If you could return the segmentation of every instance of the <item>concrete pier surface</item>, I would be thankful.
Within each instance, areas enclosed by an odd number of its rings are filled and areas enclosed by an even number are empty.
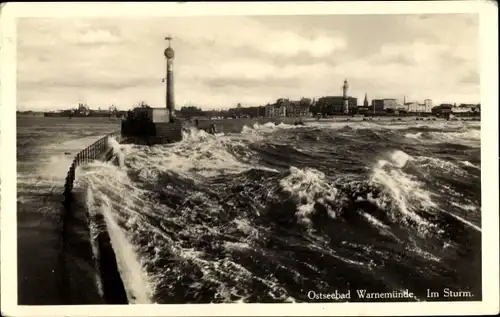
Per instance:
[[[87,224],[83,217],[83,211],[75,212],[71,220],[72,229],[67,231],[67,239],[68,245],[64,246],[62,235],[61,213],[46,214],[43,218],[38,214],[27,212],[18,213],[18,305],[56,305],[79,304],[104,304],[96,283],[95,269],[90,241],[90,237]]]

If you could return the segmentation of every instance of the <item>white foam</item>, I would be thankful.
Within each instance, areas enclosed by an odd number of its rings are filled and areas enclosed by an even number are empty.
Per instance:
[[[140,190],[130,186],[130,181],[126,173],[114,165],[97,161],[77,169],[79,175],[75,183],[75,188],[82,188],[86,189],[86,204],[91,216],[99,213],[103,215],[106,223],[106,228],[91,227],[91,231],[95,236],[102,230],[107,230],[110,237],[112,246],[115,253],[120,275],[124,283],[128,298],[130,303],[150,303],[151,291],[149,287],[149,279],[142,267],[135,252],[134,246],[127,237],[129,233],[123,231],[117,223],[116,217],[119,217],[119,213],[127,212],[130,201],[141,194]],[[118,209],[114,208],[114,205],[118,205]],[[134,216],[129,213],[129,217]]]
[[[127,296],[130,303],[139,304],[149,304],[151,292],[148,286],[147,277],[142,268],[139,260],[134,252],[133,247],[128,240],[125,234],[116,222],[112,214],[111,213],[109,200],[107,197],[103,197],[103,204],[100,210],[106,221],[108,231],[115,253],[119,270],[123,281],[126,286]]]
[[[419,247],[417,245],[413,240],[412,243],[413,244],[409,244],[406,246],[407,250],[415,252],[422,257],[428,260],[430,260],[436,262],[441,262],[441,258],[429,252],[425,251]]]
[[[268,122],[264,124],[254,123],[253,127],[243,126],[241,133],[246,134],[251,134],[268,133],[273,132],[277,130],[288,129],[292,129],[306,127],[302,125],[293,125],[282,123],[281,123],[277,125],[272,122]]]
[[[281,128],[296,128],[292,126],[271,124],[256,125],[252,128],[244,127],[242,135],[211,135],[202,130],[191,129],[183,132],[183,141],[171,145],[147,147],[119,145],[115,140],[110,140],[110,146],[114,148],[114,153],[123,157],[120,163],[121,168],[106,164],[95,162],[86,167],[81,176],[91,185],[91,191],[104,202],[101,210],[113,232],[113,246],[117,248],[122,266],[120,270],[129,275],[141,272],[138,279],[132,276],[124,277],[127,282],[127,287],[134,297],[144,300],[148,297],[144,295],[160,280],[164,280],[165,270],[148,276],[142,273],[143,268],[135,253],[141,254],[143,264],[157,261],[164,248],[168,248],[174,258],[178,257],[180,261],[190,260],[202,270],[204,279],[213,281],[219,285],[219,294],[226,299],[234,290],[224,289],[224,283],[217,280],[217,274],[233,279],[238,278],[255,278],[244,269],[226,259],[208,261],[203,259],[203,253],[197,250],[184,248],[174,243],[169,235],[147,222],[142,215],[147,214],[157,217],[169,217],[170,221],[180,225],[185,224],[183,217],[175,218],[171,214],[158,212],[158,206],[152,206],[144,191],[134,182],[156,184],[158,176],[163,173],[176,173],[187,178],[202,181],[204,177],[226,173],[240,173],[251,168],[259,168],[250,158],[246,160],[242,158],[248,149],[246,143],[260,140],[262,133],[271,132]],[[385,191],[395,203],[395,209],[406,219],[411,219],[423,228],[432,226],[414,212],[414,208],[426,208],[436,206],[431,200],[431,196],[416,179],[400,170],[415,159],[402,151],[397,151],[390,154],[386,160],[380,160],[373,170],[372,180],[383,185]],[[309,226],[315,203],[333,203],[337,198],[337,190],[327,180],[324,174],[314,169],[302,169],[291,167],[289,175],[280,181],[280,186],[299,202],[297,214],[299,221]],[[224,244],[228,250],[251,248],[251,240],[258,239],[258,231],[251,228],[248,222],[240,219],[232,222],[243,232],[248,233],[248,240]],[[135,245],[138,232],[150,231],[151,235],[149,247],[153,246],[153,254],[143,253],[146,247]],[[200,226],[186,228],[188,234],[197,234],[201,232],[211,232],[217,229]],[[371,215],[363,215],[374,225],[384,229],[388,227]],[[220,207],[212,206],[207,200],[206,205],[207,214],[216,213]],[[138,171],[138,180],[131,181],[126,169]],[[330,217],[335,218],[336,214],[329,204],[325,204]],[[278,287],[275,281],[266,281],[267,285],[272,288]],[[346,262],[361,265],[365,265],[348,259],[342,258]],[[237,151],[239,155],[233,155],[231,151]]]
[[[391,196],[392,201],[402,217],[402,221],[406,221],[410,219],[416,223],[421,233],[427,234],[430,227],[436,227],[414,212],[415,208],[427,209],[437,207],[431,198],[431,193],[423,189],[422,183],[412,176],[399,169],[408,163],[408,161],[414,159],[402,151],[396,151],[391,154],[391,161],[379,160],[373,170],[371,181],[382,185],[387,193]],[[380,204],[380,198],[375,200]]]
[[[451,205],[452,205],[466,211],[475,211],[479,209],[479,207],[474,205],[468,204],[462,204],[452,201],[450,201]]]
[[[437,158],[435,157],[419,156],[414,158],[415,161],[419,167],[429,167],[447,171],[455,174],[462,175],[467,174],[461,168],[452,162]]]
[[[299,206],[296,214],[298,217],[300,222],[308,226],[311,224],[310,216],[314,213],[314,206],[316,202],[323,203],[327,202],[332,202],[336,199],[337,189],[327,182],[324,173],[312,168],[301,169],[294,167],[290,167],[290,174],[286,177],[280,180],[280,186],[287,192],[291,193],[298,201]],[[332,219],[336,217],[335,211],[327,204],[326,207],[329,215]]]
[[[443,209],[441,209],[441,211],[446,213],[451,216],[463,223],[479,232],[483,232],[482,231],[480,227],[453,213],[447,211]]]
[[[184,133],[184,137],[182,141],[171,145],[163,146],[156,146],[149,148],[143,147],[127,156],[128,163],[130,167],[136,170],[141,170],[142,174],[153,179],[161,173],[174,172],[181,175],[189,176],[189,178],[209,177],[221,174],[237,174],[248,170],[252,168],[259,169],[265,169],[254,162],[255,158],[249,154],[249,149],[244,141],[252,141],[253,137],[250,135],[237,137],[233,136],[219,135],[215,135],[209,134],[202,130],[192,129]],[[237,157],[230,152],[237,152],[239,157]]]
[[[65,179],[69,168],[73,161],[74,157],[62,154],[56,154],[51,156],[45,161],[41,161],[36,172],[38,179],[42,178],[46,180],[60,181]]]
[[[481,130],[469,130],[471,129],[461,132],[431,132],[432,137],[438,141],[442,142],[446,142],[455,143],[471,146],[480,147],[480,143],[481,137]]]
[[[407,163],[408,161],[412,159],[412,157],[406,153],[402,151],[398,150],[395,150],[391,155],[392,164],[397,167],[399,168],[403,168]]]
[[[462,164],[466,166],[471,167],[478,169],[480,169],[480,166],[477,166],[468,161],[461,161]]]
[[[105,230],[105,228],[99,228],[95,222],[89,221],[89,233],[91,238],[90,242],[93,254],[94,254],[94,259],[98,258],[99,253],[98,240],[97,242],[98,235],[101,230]],[[93,208],[89,208],[89,206],[94,206],[95,203],[92,192],[88,187],[87,191],[87,195],[86,199],[87,203],[87,209],[90,217],[94,217],[95,211]],[[94,279],[99,293],[102,297],[104,294],[103,287],[100,273],[97,269],[94,276]]]
[[[420,139],[422,135],[422,132],[418,132],[416,133],[409,133],[405,134],[406,139],[407,138],[416,139]]]
[[[365,212],[361,212],[361,215],[365,218],[371,223],[377,227],[384,229],[389,229],[389,226],[388,226],[384,224],[379,220],[373,216]]]
[[[108,147],[111,147],[113,151],[113,156],[112,160],[116,160],[117,163],[119,167],[125,167],[125,155],[122,151],[122,147],[118,141],[114,138],[110,136],[107,140]]]

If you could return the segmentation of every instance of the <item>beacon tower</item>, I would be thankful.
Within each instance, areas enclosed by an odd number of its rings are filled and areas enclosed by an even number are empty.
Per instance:
[[[175,55],[174,51],[171,47],[171,40],[174,39],[170,36],[168,36],[164,39],[168,41],[168,47],[165,49],[164,54],[166,58],[166,107],[169,113],[170,120],[173,120],[175,113],[174,92],[173,88],[174,84],[173,79],[173,60]]]
[[[344,82],[343,89],[343,106],[344,114],[348,114],[349,112],[348,95],[348,85],[347,78]]]

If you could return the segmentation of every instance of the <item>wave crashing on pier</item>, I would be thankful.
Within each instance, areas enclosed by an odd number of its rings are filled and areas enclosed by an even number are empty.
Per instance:
[[[419,301],[423,299],[427,288],[449,287],[480,294],[481,221],[480,212],[480,125],[472,122],[390,123],[359,122],[354,124],[339,123],[311,123],[306,126],[275,125],[271,123],[244,127],[241,133],[212,135],[193,129],[185,133],[183,142],[161,146],[114,145],[116,160],[107,163],[95,162],[79,168],[76,188],[86,192],[82,197],[92,213],[102,213],[105,217],[122,278],[133,303],[308,302],[307,292],[326,293],[368,288],[380,292],[411,289]]]

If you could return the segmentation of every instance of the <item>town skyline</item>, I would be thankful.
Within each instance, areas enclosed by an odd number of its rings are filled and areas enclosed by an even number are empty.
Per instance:
[[[121,110],[129,109],[139,102],[144,101],[154,107],[165,107],[165,87],[161,80],[164,76],[165,62],[163,54],[166,44],[163,38],[168,35],[173,35],[172,46],[175,50],[174,71],[176,109],[192,104],[203,109],[225,109],[234,107],[239,103],[245,106],[257,106],[271,103],[280,98],[299,99],[342,95],[342,82],[347,79],[350,85],[348,95],[356,98],[361,105],[366,92],[369,100],[387,98],[421,102],[425,99],[432,99],[434,103],[480,103],[479,85],[478,16],[470,14],[430,14],[419,15],[299,16],[282,16],[189,17],[134,19],[103,18],[85,19],[21,19],[18,23],[18,69],[17,110],[45,111],[72,108],[83,102],[93,108],[115,106]],[[451,35],[461,31],[460,42]],[[250,28],[254,32],[243,32]]]
[[[78,102],[65,108],[61,106],[57,108],[53,107],[49,109],[34,109],[17,107],[16,111],[29,111],[36,112],[64,110],[71,109],[76,109],[81,104],[89,107],[94,110],[107,110],[110,108],[115,108],[118,110],[129,110],[141,104],[144,104],[154,108],[165,107],[165,105],[156,105],[150,103],[144,99],[139,101],[131,103],[127,105],[121,106],[114,104],[96,104],[94,105],[83,102]],[[303,98],[307,99],[316,100],[325,97],[335,96],[339,97],[343,94],[330,94],[330,95],[310,97],[311,96],[303,96],[294,99],[281,96],[262,104],[245,104],[238,102],[234,104],[220,107],[204,107],[188,101],[187,103],[180,105],[176,103],[176,109],[179,110],[184,107],[195,107],[204,110],[226,110],[240,107],[263,107],[267,105],[275,104],[278,99],[287,99],[293,101],[299,101]],[[400,98],[394,97],[368,98],[368,103],[369,107],[373,106],[372,102],[375,100],[395,100],[402,105],[409,103],[417,103],[421,104],[425,102],[425,100],[431,100],[434,106],[438,106],[442,104],[447,105],[455,105],[466,104],[468,105],[481,103],[480,99],[470,102],[448,101],[449,100],[437,102],[431,98],[411,99],[405,98],[406,96]],[[356,96],[348,95],[349,98],[355,98],[357,101],[357,106],[364,106],[364,96],[361,98]]]

